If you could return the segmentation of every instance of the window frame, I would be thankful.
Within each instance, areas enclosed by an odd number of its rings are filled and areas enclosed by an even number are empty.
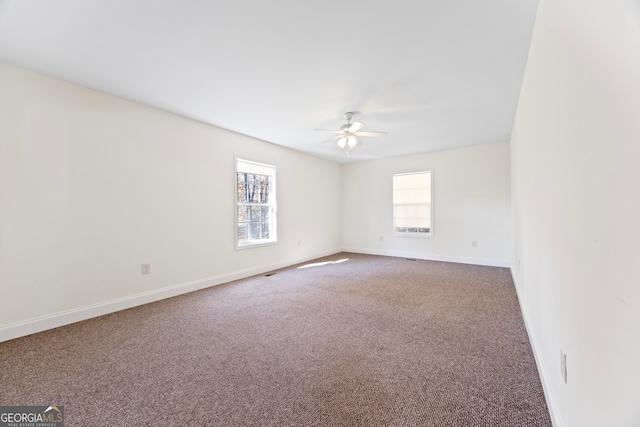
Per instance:
[[[433,169],[427,169],[418,171],[398,173],[393,174],[392,179],[392,235],[395,237],[400,237],[423,238],[431,239],[435,237],[434,232],[435,215],[434,200],[434,173]],[[429,174],[429,188],[430,192],[429,205],[430,225],[428,233],[414,232],[406,231],[408,232],[400,232],[396,231],[396,200],[395,176],[419,175],[417,174]]]
[[[245,157],[235,156],[234,163],[234,183],[235,187],[234,192],[234,197],[235,201],[234,206],[234,230],[235,234],[234,238],[236,250],[241,250],[277,244],[277,191],[276,176],[277,170],[275,165],[249,159]],[[239,208],[242,206],[248,206],[248,203],[243,203],[238,200],[238,173],[242,173],[239,163],[252,164],[262,168],[269,168],[273,173],[267,176],[270,176],[268,204],[261,204],[269,207],[269,239],[250,240],[242,241],[238,237],[239,223],[238,219],[239,215]],[[266,174],[254,173],[260,175]]]

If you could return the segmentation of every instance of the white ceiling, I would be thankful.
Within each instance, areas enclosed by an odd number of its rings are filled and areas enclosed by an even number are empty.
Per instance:
[[[348,162],[505,141],[509,140],[528,51],[538,0],[245,0],[0,0],[0,60],[5,62],[251,136],[339,162]],[[354,119],[366,123],[363,129],[388,131],[386,138],[363,138],[365,144],[347,155],[334,144],[320,144],[330,135],[313,130],[317,128],[340,128],[347,110],[360,113]]]

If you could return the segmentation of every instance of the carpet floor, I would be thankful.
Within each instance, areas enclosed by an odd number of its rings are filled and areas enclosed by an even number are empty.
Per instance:
[[[343,253],[302,264],[84,321],[0,344],[0,405],[64,405],[65,426],[432,426],[486,426],[543,427],[552,425],[509,270],[502,268]]]

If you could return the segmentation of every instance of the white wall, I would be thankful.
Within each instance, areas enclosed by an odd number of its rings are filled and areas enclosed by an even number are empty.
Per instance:
[[[343,245],[346,250],[377,254],[501,266],[510,266],[510,231],[511,227],[509,149],[509,143],[499,143],[468,148],[354,163],[343,166]],[[434,238],[392,237],[392,176],[397,173],[412,172],[433,169],[434,189]],[[477,247],[472,247],[473,240],[477,241]]]
[[[512,182],[514,217],[513,273],[557,426],[586,427],[597,426],[640,427],[640,226],[640,166],[640,3],[621,0],[541,0],[512,136]],[[564,384],[560,372],[560,348],[567,354],[568,382]]]
[[[0,268],[0,291],[3,303],[0,312],[0,340],[120,308],[339,251],[341,246],[341,165],[321,159],[0,63]],[[277,165],[278,196],[278,245],[234,251],[234,155]],[[141,275],[141,263],[151,263],[151,275]]]

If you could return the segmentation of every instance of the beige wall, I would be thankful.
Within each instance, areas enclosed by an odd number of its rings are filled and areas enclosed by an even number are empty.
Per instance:
[[[366,253],[501,266],[510,266],[510,196],[509,143],[498,143],[462,149],[435,152],[348,164],[343,166],[343,246],[347,249]],[[392,176],[397,173],[414,172],[433,169],[434,189],[434,238],[399,237],[392,235]],[[477,241],[477,247],[472,247],[472,241]]]
[[[158,110],[0,63],[0,256],[0,284],[3,304],[0,313],[0,339],[13,337],[6,326],[27,322],[23,333],[64,321],[55,315],[66,312],[68,321],[142,302],[335,252],[341,248],[341,165]],[[234,155],[277,165],[278,190],[278,245],[235,251],[234,244]],[[141,275],[141,263],[151,263],[151,275]],[[30,329],[28,323],[45,319]]]
[[[514,210],[514,276],[557,427],[640,426],[640,229],[637,222],[640,217],[640,83],[640,5],[636,2],[616,0],[541,0],[512,136],[512,194]],[[566,353],[568,381],[565,385],[560,372],[560,349]]]

